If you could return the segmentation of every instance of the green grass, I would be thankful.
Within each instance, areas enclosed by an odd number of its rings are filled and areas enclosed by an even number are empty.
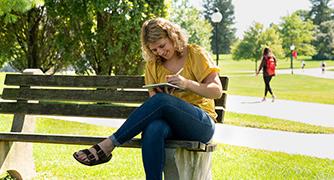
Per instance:
[[[329,104],[334,104],[334,80],[314,77],[309,76],[285,74],[279,74],[273,78],[271,84],[274,92],[279,99],[294,100],[296,101],[311,102]],[[228,90],[228,94],[236,95],[251,96],[262,97],[264,93],[264,84],[263,80],[262,75],[256,77],[254,74],[254,62],[249,60],[236,61],[232,60],[230,55],[225,55],[221,57],[220,64],[222,70],[220,74],[229,76],[230,80]],[[320,61],[314,61],[308,60],[309,65],[315,67],[319,67]],[[289,61],[283,61],[279,63],[281,63],[283,67],[281,68],[289,68]],[[327,64],[334,66],[334,61],[326,61]]]
[[[334,104],[334,79],[329,79],[319,78],[307,76],[286,74],[282,74],[284,75],[279,75],[273,78],[271,82],[271,86],[276,96],[280,99],[293,100],[297,101],[310,102],[330,104]],[[264,84],[262,76],[230,76],[229,86],[228,90],[228,94],[249,96],[253,96],[262,97],[264,93]]]
[[[334,161],[332,160],[299,155],[291,155],[279,152],[273,152],[229,145],[219,144],[217,149],[213,154],[213,164],[212,171],[214,180],[229,179],[334,179]],[[112,160],[106,164],[94,167],[87,167],[80,164],[72,158],[72,153],[80,149],[86,148],[89,146],[70,145],[34,143],[33,152],[37,174],[36,180],[43,179],[127,179],[145,179],[140,149],[118,148],[114,151]],[[45,118],[38,118],[36,121],[36,132],[40,133],[69,134],[96,135],[107,136],[114,132],[113,128],[91,125],[75,122],[70,122]],[[0,131],[9,131],[11,123],[11,115],[0,115]],[[227,113],[227,119],[243,118],[244,117]],[[245,117],[252,120],[252,117]]]
[[[220,144],[214,153],[213,158],[213,179],[308,179],[334,179],[334,160],[322,159],[305,156],[295,155],[291,155],[283,153],[266,151]],[[75,161],[72,157],[72,153],[88,146],[45,144],[37,144],[34,144],[34,155],[36,168],[38,175],[35,179],[144,179],[144,171],[142,166],[140,150],[136,149],[119,148],[115,150],[113,160],[109,163],[96,167],[85,167]],[[272,85],[279,99],[286,99],[311,102],[334,104],[334,96],[333,92],[334,84],[332,80],[295,75],[279,75],[273,79]],[[235,61],[229,60],[230,56],[224,55],[221,61],[222,73],[231,76],[228,93],[237,95],[256,96],[261,97],[263,93],[263,85],[262,76],[254,77],[254,61]],[[241,114],[226,112],[225,123],[241,126],[280,130],[283,131],[313,133],[333,133],[333,128],[314,126],[306,124],[261,116]],[[68,134],[97,135],[110,135],[115,129],[98,126],[84,124],[80,123],[40,118],[37,122],[36,131],[45,133]],[[0,115],[0,132],[9,131],[11,126],[11,115]],[[285,69],[290,67],[289,60],[279,60],[279,68]],[[320,67],[320,61],[311,61],[307,59],[307,67]],[[334,61],[326,61],[327,66],[334,66]],[[4,81],[4,73],[0,73],[0,82]],[[3,83],[0,84],[0,92],[2,92]]]
[[[213,180],[228,179],[326,179],[330,179],[334,178],[334,161],[330,160],[298,155],[291,155],[284,153],[272,152],[241,147],[219,144],[217,150],[213,154]],[[86,167],[76,162],[72,157],[72,153],[88,146],[64,145],[40,144],[34,144],[34,153],[36,168],[38,175],[35,179],[129,179],[144,179],[144,171],[142,166],[141,153],[139,149],[135,149],[119,148],[114,151],[112,160],[107,164],[95,167]],[[70,132],[78,134],[93,135],[109,135],[115,129],[98,126],[89,125],[73,122],[66,122],[57,120],[45,119],[39,119],[37,122],[37,131],[42,132],[57,133]]]
[[[238,71],[236,72],[245,71],[250,71],[254,72],[255,70],[255,64],[254,60],[232,60],[232,56],[229,54],[219,55],[219,64],[222,69],[222,73],[224,74],[228,74],[231,72]],[[298,60],[294,60],[293,63],[293,67],[296,68],[300,69],[302,60],[304,60],[306,64],[306,68],[319,68],[320,70],[320,65],[322,61],[318,60],[313,60],[309,57],[299,57]],[[290,69],[290,65],[291,63],[289,58],[286,58],[282,59],[278,59],[277,62],[277,69]],[[327,67],[330,66],[334,66],[334,60],[325,60]],[[216,58],[214,55],[213,59],[215,60]],[[260,61],[258,61],[257,65],[259,65]]]
[[[296,122],[292,121],[273,118],[263,116],[244,114],[235,113],[231,112],[226,112],[224,119],[224,124],[229,124],[237,126],[248,127],[256,128],[269,129],[282,131],[295,132],[303,133],[324,134],[333,134],[334,132],[334,128],[330,127],[325,127]]]
[[[265,180],[270,179],[334,179],[334,161],[298,155],[291,155],[283,153],[266,151],[262,150],[257,150],[249,148],[226,145],[219,145],[217,150],[213,155],[213,179],[261,179]]]

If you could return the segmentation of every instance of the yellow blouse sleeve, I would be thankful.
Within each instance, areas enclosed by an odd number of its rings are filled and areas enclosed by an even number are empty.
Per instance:
[[[157,80],[154,78],[156,77],[154,71],[155,73],[155,70],[154,63],[150,62],[146,62],[145,71],[145,84],[152,84],[157,83]]]
[[[191,49],[192,57],[192,70],[195,77],[198,82],[202,82],[209,74],[213,72],[218,72],[219,74],[220,68],[216,66],[209,54],[202,48],[198,46],[194,45],[193,46]]]

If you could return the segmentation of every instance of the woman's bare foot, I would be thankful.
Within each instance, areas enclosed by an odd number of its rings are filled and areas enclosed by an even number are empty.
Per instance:
[[[276,98],[276,96],[274,95],[272,95],[272,102],[274,102]]]
[[[263,97],[262,101],[261,99],[262,102],[266,101],[266,97]]]

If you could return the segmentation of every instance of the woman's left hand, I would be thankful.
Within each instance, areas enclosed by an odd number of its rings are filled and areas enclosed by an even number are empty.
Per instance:
[[[188,79],[187,79],[180,75],[167,75],[166,78],[168,83],[170,83],[178,86],[182,89],[186,89],[187,87],[187,85]]]

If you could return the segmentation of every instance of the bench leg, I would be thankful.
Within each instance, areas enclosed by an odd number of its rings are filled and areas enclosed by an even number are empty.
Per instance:
[[[165,158],[164,175],[164,180],[179,180],[179,175],[176,163],[175,158],[176,149],[170,149],[166,148],[165,151]]]
[[[31,179],[36,175],[34,163],[32,147],[32,143],[15,142],[1,141],[0,142],[0,172],[5,172],[8,170],[16,170],[23,178],[24,179]],[[24,121],[24,125],[22,126],[22,130],[25,132],[33,132],[34,130],[35,122],[33,116],[26,116]]]
[[[166,161],[164,173],[165,180],[173,179],[180,180],[211,180],[212,178],[211,170],[212,164],[211,166],[212,152],[201,152],[189,151],[185,149],[179,148],[175,150],[166,151]]]

